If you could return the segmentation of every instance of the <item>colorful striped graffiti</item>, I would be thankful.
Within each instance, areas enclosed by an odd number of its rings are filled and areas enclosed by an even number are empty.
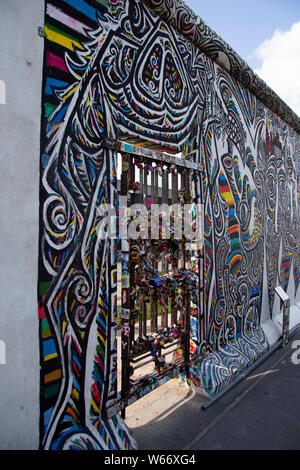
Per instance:
[[[136,447],[136,443],[120,416],[107,419],[103,416],[103,405],[117,398],[116,303],[117,242],[98,237],[99,231],[105,231],[105,217],[98,209],[101,205],[118,204],[116,153],[103,145],[104,139],[123,139],[152,148],[187,153],[193,148],[195,161],[203,164],[202,198],[205,208],[205,318],[201,323],[201,341],[198,347],[199,358],[191,365],[191,382],[213,394],[269,347],[260,325],[264,274],[267,278],[270,313],[274,302],[274,286],[280,284],[286,290],[291,280],[297,293],[300,278],[299,227],[299,121],[276,96],[260,83],[227,46],[198,19],[193,24],[190,10],[182,2],[168,1],[168,10],[164,1],[104,0],[45,0],[45,44],[42,97],[40,215],[39,303],[41,376],[40,410],[40,447],[46,449],[127,449]]]
[[[97,235],[102,226],[103,215],[96,209],[100,206],[117,200],[115,161],[111,152],[103,150],[101,143],[105,125],[110,125],[99,78],[97,56],[99,47],[107,34],[105,14],[108,8],[97,2],[97,9],[85,2],[67,0],[63,2],[47,2],[45,18],[45,57],[43,99],[43,129],[41,167],[42,228],[40,242],[40,258],[39,311],[41,339],[41,447],[53,449],[67,448],[74,449],[123,449],[135,447],[135,442],[119,415],[104,421],[100,419],[102,402],[116,398],[116,342],[114,326],[116,322],[116,241],[101,240]],[[72,55],[73,48],[79,53]]]
[[[205,194],[206,216],[205,234],[206,246],[206,285],[207,341],[200,346],[204,354],[191,366],[191,382],[199,386],[199,381],[209,394],[214,394],[244,368],[253,362],[267,349],[268,345],[260,326],[263,289],[263,276],[267,277],[270,314],[271,318],[276,284],[281,284],[286,291],[290,280],[294,284],[295,296],[298,288],[299,224],[299,203],[295,181],[299,181],[299,138],[297,134],[222,69],[215,64],[210,70],[210,94],[214,105],[207,109],[208,118],[203,121],[201,140],[201,156],[206,169]]]

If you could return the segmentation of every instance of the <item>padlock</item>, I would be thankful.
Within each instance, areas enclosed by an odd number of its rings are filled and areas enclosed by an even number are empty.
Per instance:
[[[135,308],[136,309],[131,310],[131,319],[132,317],[135,321],[139,316],[139,310]]]
[[[136,167],[140,169],[143,169],[143,167],[142,163],[136,160],[135,163]]]
[[[166,362],[166,360],[165,355],[163,355],[158,357],[157,356],[158,361],[162,367],[163,366],[164,366]]]
[[[170,172],[174,175],[176,175],[178,171],[177,172],[177,168],[176,165],[172,164],[170,167]]]
[[[157,171],[160,177],[161,175],[161,178],[164,174],[164,171],[162,167],[160,166],[158,166],[157,169]]]
[[[177,339],[179,335],[177,327],[176,329],[175,327],[172,333],[173,338],[176,339]]]
[[[138,182],[134,182],[129,185],[129,193],[134,193],[139,191],[140,189],[140,183]]]
[[[162,281],[158,276],[150,280],[149,285],[153,287],[159,287],[162,283]]]
[[[142,337],[140,336],[139,336],[136,341],[138,352],[142,351],[144,342]]]
[[[138,262],[138,261],[140,257],[140,249],[138,245],[132,245],[130,248],[130,257],[133,262]]]
[[[129,162],[125,160],[123,160],[122,163],[122,172],[127,172],[129,168]]]

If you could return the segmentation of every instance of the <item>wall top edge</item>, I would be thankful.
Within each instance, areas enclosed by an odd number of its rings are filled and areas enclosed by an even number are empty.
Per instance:
[[[189,40],[202,51],[218,65],[224,69],[234,78],[244,86],[263,103],[263,104],[280,117],[298,133],[300,133],[300,119],[296,113],[269,87],[231,47],[213,30],[182,0],[141,0],[145,6],[159,16],[170,26]]]

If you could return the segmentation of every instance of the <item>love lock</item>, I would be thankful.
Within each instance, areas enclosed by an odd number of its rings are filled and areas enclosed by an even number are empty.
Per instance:
[[[140,186],[139,182],[133,182],[135,183],[131,183],[129,187],[129,193],[139,192],[138,191],[140,190]]]
[[[139,310],[135,308],[136,309],[131,310],[131,316],[133,319],[137,319],[139,316]]]
[[[135,166],[140,169],[143,169],[143,164],[141,162],[137,161],[135,161]]]
[[[178,199],[180,203],[184,203],[185,192],[184,190],[180,190],[178,193]]]
[[[122,172],[127,172],[129,168],[129,162],[125,160],[123,160],[122,163]]]
[[[176,339],[177,339],[179,335],[178,328],[174,328],[172,334],[173,338]]]
[[[177,175],[178,172],[177,169],[176,165],[172,164],[170,167],[170,171],[173,175]]]
[[[160,374],[161,369],[165,367],[166,365],[166,361],[165,356],[161,355],[163,356],[157,356],[153,359],[155,359],[155,368]]]
[[[137,263],[140,258],[140,249],[138,245],[132,245],[130,248],[130,257],[133,262]]]
[[[166,359],[164,355],[157,357],[158,361],[162,367],[163,366],[164,366],[166,362]]]
[[[170,335],[170,330],[167,328],[166,327],[163,331],[163,334],[166,339],[168,339]]]
[[[155,340],[152,336],[148,335],[147,338],[147,342],[150,346],[151,345],[153,344]]]
[[[130,292],[130,296],[134,297],[138,297],[139,293],[140,287],[137,286],[135,289]]]
[[[136,341],[137,350],[138,352],[142,351],[144,342],[143,338],[140,336],[139,336]]]
[[[149,282],[149,285],[152,287],[156,287],[160,286],[162,282],[160,278],[155,278],[153,280],[152,278]]]

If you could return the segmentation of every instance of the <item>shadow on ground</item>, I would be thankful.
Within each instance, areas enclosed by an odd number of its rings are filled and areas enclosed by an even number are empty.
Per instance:
[[[194,438],[195,428],[203,413],[202,404],[207,400],[207,396],[196,392],[177,380],[171,380],[165,384],[128,407],[126,415],[126,423],[133,433],[138,445],[138,450],[181,450]]]

